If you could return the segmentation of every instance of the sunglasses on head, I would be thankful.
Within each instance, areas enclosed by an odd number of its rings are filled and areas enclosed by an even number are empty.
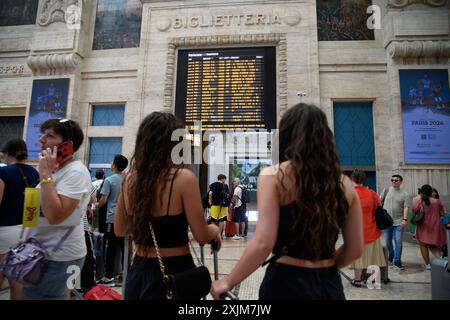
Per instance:
[[[398,182],[401,180],[397,179],[391,179],[391,182]]]

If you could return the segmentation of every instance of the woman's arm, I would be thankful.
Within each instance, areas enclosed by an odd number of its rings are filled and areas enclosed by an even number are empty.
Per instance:
[[[179,174],[179,185],[181,185],[181,196],[185,213],[194,238],[202,245],[210,242],[215,239],[219,240],[219,246],[221,241],[218,237],[218,227],[213,224],[208,225],[205,221],[199,188],[197,180],[194,174],[189,170],[184,169]]]
[[[417,196],[413,198],[412,210],[415,212],[419,210],[420,208],[421,203],[421,199],[420,195],[417,195]]]
[[[355,260],[360,257],[363,251],[363,237],[362,214],[362,210],[359,197],[353,187],[349,178],[345,177],[343,181],[347,200],[349,204],[349,209],[343,229],[343,235],[344,243],[336,252],[336,266],[339,268],[345,267]]]
[[[128,237],[128,224],[131,217],[127,214],[126,201],[128,192],[130,175],[127,175],[122,186],[121,191],[119,195],[116,211],[114,223],[114,232],[116,236],[121,237]]]
[[[228,276],[220,280],[214,282],[212,286],[212,294],[214,298],[218,299],[224,294],[236,285],[241,282],[262,265],[274,247],[277,235],[279,220],[279,194],[277,188],[277,179],[273,167],[263,169],[259,177],[257,193],[258,195],[258,205],[259,217],[254,235],[252,239],[236,265]]]

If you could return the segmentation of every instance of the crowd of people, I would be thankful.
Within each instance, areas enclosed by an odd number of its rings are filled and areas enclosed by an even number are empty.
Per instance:
[[[27,148],[23,139],[10,140],[2,149],[7,165],[0,168],[0,259],[19,242],[31,238],[37,239],[50,253],[37,286],[23,286],[8,278],[12,299],[70,299],[67,281],[70,275],[66,268],[74,265],[82,268],[81,281],[84,292],[100,283],[104,284],[119,281],[125,261],[117,268],[117,261],[123,260],[124,238],[131,239],[133,256],[124,285],[124,298],[132,300],[167,299],[167,285],[162,274],[175,274],[196,268],[189,245],[189,230],[200,245],[215,242],[219,251],[229,205],[234,208],[233,219],[236,229],[235,240],[242,238],[246,211],[246,192],[238,177],[233,180],[233,189],[230,193],[223,173],[209,187],[206,199],[210,212],[210,224],[204,217],[204,207],[197,178],[193,172],[172,161],[171,154],[177,142],[171,140],[172,131],[183,128],[183,123],[170,113],[153,112],[143,119],[138,129],[133,154],[130,161],[123,155],[116,155],[111,163],[112,175],[106,178],[102,169],[95,172],[96,180],[92,183],[90,172],[74,155],[83,143],[84,135],[78,123],[72,120],[51,119],[41,124],[41,150],[37,170],[26,164]],[[430,185],[423,185],[411,203],[408,193],[401,188],[403,177],[397,174],[391,176],[391,185],[379,195],[365,186],[365,172],[355,170],[349,178],[342,172],[333,135],[324,112],[316,106],[301,103],[294,106],[284,113],[279,125],[279,163],[261,170],[257,189],[259,217],[254,235],[237,263],[228,275],[212,283],[211,295],[218,300],[263,265],[268,264],[259,291],[259,298],[263,300],[282,299],[346,299],[338,269],[351,265],[355,273],[352,285],[361,288],[363,271],[373,264],[384,268],[390,263],[403,271],[402,254],[403,233],[408,223],[409,208],[416,212],[424,211],[425,219],[417,227],[415,236],[419,243],[426,270],[430,268],[429,249],[436,258],[445,242],[445,229],[439,218],[445,211],[437,192]],[[22,227],[25,188],[40,189],[40,207],[37,227]],[[394,220],[393,225],[382,232],[376,225],[375,212],[382,205]],[[61,158],[58,147],[69,142],[72,152]],[[339,234],[342,234],[343,243],[336,247]]]

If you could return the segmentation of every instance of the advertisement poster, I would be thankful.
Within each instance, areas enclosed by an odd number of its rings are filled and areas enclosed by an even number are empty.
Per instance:
[[[410,164],[450,164],[450,99],[448,75],[448,70],[400,70],[400,85],[403,123],[404,145],[405,163]]]
[[[256,203],[257,199],[256,195],[257,189],[258,178],[261,171],[266,167],[271,165],[271,160],[265,159],[253,160],[245,159],[239,160],[234,160],[232,168],[232,178],[240,178],[242,184],[249,192],[250,198],[252,203]]]
[[[47,80],[34,80],[30,105],[27,129],[26,141],[28,148],[28,160],[38,160],[38,157],[40,150],[39,138],[41,134],[40,127],[42,123],[49,119],[58,118],[65,118],[67,109],[69,85],[69,79],[51,79]]]

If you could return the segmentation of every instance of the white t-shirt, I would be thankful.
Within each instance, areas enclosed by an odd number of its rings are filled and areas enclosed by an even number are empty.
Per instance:
[[[85,242],[82,216],[86,210],[90,197],[90,192],[92,187],[89,173],[86,167],[79,161],[73,161],[53,174],[53,178],[58,194],[81,201],[70,216],[60,224],[56,225],[50,225],[45,217],[40,215],[38,219],[38,228],[27,228],[26,232],[27,238],[32,237],[37,239],[51,252],[53,248],[65,234],[71,226],[75,226],[74,229],[57,251],[52,253],[49,259],[55,261],[69,261],[79,259],[85,256],[87,252]]]
[[[242,188],[240,186],[236,186],[238,187],[235,187],[234,191],[234,195],[236,195],[236,201],[235,208],[239,207],[243,204],[242,203],[240,199],[242,198]]]

